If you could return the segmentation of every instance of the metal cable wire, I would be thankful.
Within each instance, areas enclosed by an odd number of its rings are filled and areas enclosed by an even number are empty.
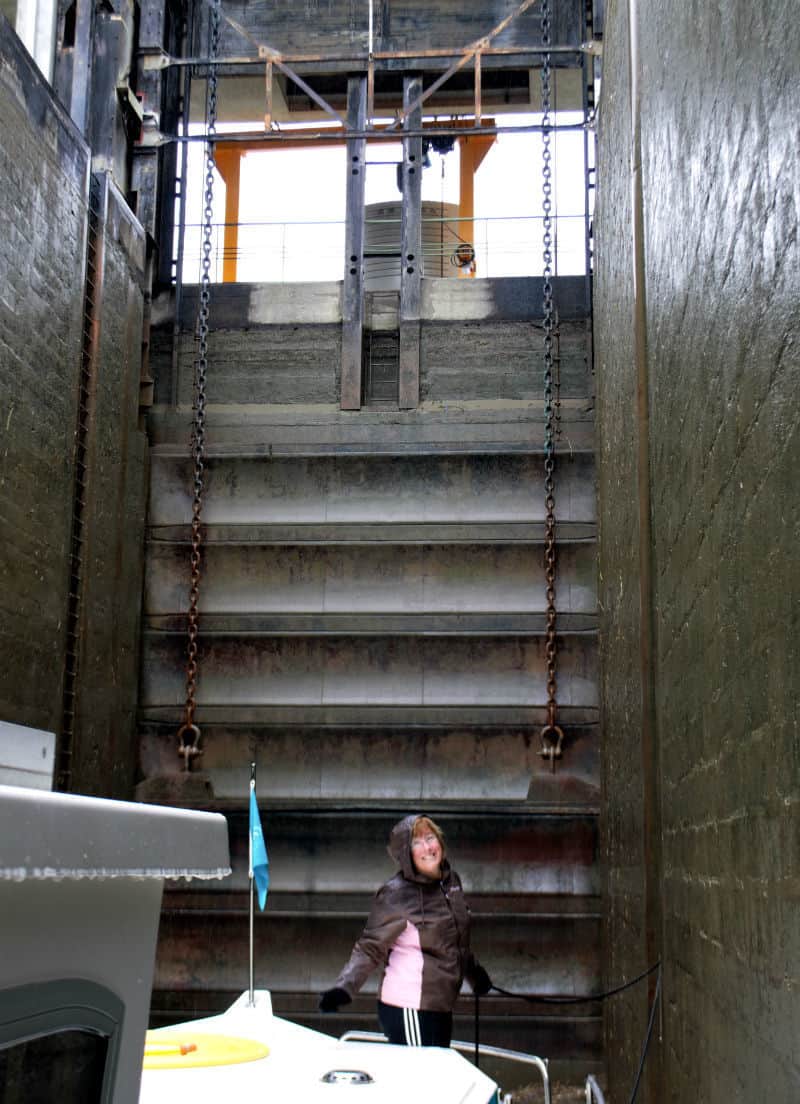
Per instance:
[[[619,994],[633,987],[658,970],[660,978],[661,961],[655,963],[628,981],[603,992],[579,997],[561,997],[515,993],[502,988],[496,985],[492,985],[491,990],[505,996],[519,999],[531,1004],[574,1005],[602,1001]]]

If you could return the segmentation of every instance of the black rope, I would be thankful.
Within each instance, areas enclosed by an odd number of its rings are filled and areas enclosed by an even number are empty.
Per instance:
[[[660,970],[660,960],[628,982],[607,991],[592,995],[579,997],[552,997],[521,994],[512,992],[492,984],[492,990],[505,996],[523,1000],[529,1003],[541,1003],[557,1005],[563,1005],[589,1003],[605,1000],[632,987],[656,971]]]
[[[514,993],[492,984],[491,990],[505,996],[521,999],[527,1002],[564,1005],[595,1002],[610,998],[634,986],[657,971],[656,983],[648,1020],[648,1024],[634,1084],[628,1104],[635,1104],[655,1021],[655,1015],[659,1004],[661,985],[661,964],[660,960],[631,980],[604,992],[587,997],[569,998],[534,996]],[[475,993],[475,1066],[479,1065],[479,998]]]
[[[629,1104],[634,1104],[637,1094],[654,1025],[656,1010],[660,999],[661,973],[659,968],[649,1018],[647,1032],[645,1038],[635,1081],[630,1098]]]

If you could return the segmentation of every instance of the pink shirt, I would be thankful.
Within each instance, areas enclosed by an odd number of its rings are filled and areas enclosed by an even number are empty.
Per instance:
[[[420,1009],[422,985],[423,961],[418,929],[408,921],[406,927],[395,942],[390,951],[381,989],[380,999],[383,1003],[402,1008]]]

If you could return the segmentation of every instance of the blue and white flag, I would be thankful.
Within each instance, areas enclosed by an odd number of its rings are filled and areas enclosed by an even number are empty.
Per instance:
[[[249,831],[250,849],[250,877],[254,879],[257,890],[260,910],[264,910],[269,884],[269,863],[257,805],[254,786],[251,786],[250,797]]]

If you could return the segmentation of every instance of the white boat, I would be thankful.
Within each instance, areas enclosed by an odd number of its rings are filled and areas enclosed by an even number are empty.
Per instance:
[[[512,1098],[502,1093],[497,1083],[452,1048],[414,1048],[371,1042],[335,1038],[273,1016],[269,991],[255,991],[253,1005],[247,991],[223,1014],[147,1032],[139,1104],[171,1104],[188,1099],[194,1104],[217,1104],[225,1100],[297,1101],[306,1104],[405,1104],[412,1100],[419,1104],[504,1104]]]
[[[223,816],[0,785],[0,1099],[78,1101],[82,1104],[136,1104],[150,1000],[163,883],[166,878],[218,878],[230,873],[227,825]]]
[[[223,816],[0,786],[0,1086],[29,1100],[79,1100],[84,1104],[230,1104],[237,1100],[338,1104],[511,1104],[496,1082],[458,1052],[473,1045],[453,1043],[450,1049],[389,1046],[378,1034],[354,1033],[339,1039],[274,1016],[269,991],[247,991],[223,1014],[146,1032],[162,889],[165,878],[218,878],[230,872],[226,823]],[[548,1063],[538,1058],[482,1045],[481,1054],[537,1065],[549,1104]]]

